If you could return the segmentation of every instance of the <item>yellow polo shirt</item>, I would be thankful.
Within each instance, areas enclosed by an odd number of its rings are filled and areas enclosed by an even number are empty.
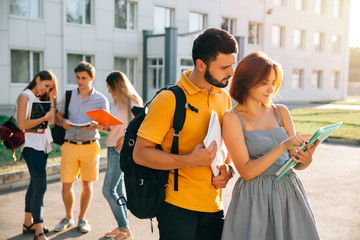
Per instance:
[[[181,78],[177,85],[183,89],[188,103],[198,109],[198,113],[187,109],[185,122],[179,137],[179,155],[191,153],[197,144],[202,143],[206,135],[212,109],[216,112],[221,123],[222,117],[225,112],[232,107],[229,95],[222,89],[213,86],[209,95],[207,90],[198,88],[186,77],[190,75],[191,70],[183,73]],[[215,212],[223,209],[222,189],[216,189],[212,184],[212,172],[210,167],[199,167],[179,169],[178,184],[179,190],[174,192],[174,171],[171,170],[169,176],[169,184],[166,189],[166,202],[185,209],[203,212]],[[162,91],[152,102],[149,107],[148,112],[138,132],[138,136],[148,140],[157,144],[161,144],[162,149],[167,152],[170,152],[172,143],[174,130],[172,126],[175,108],[175,95],[169,90],[167,91]]]

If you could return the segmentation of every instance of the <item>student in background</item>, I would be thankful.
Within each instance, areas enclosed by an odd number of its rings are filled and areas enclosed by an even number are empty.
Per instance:
[[[16,118],[19,129],[24,130],[25,134],[25,142],[21,149],[23,157],[28,167],[30,175],[30,183],[27,190],[25,198],[25,217],[23,227],[23,233],[35,233],[34,239],[42,240],[47,239],[45,235],[49,230],[42,227],[43,217],[43,200],[47,185],[46,176],[46,171],[48,154],[52,149],[51,145],[52,139],[51,133],[49,128],[49,124],[53,125],[55,122],[55,101],[57,92],[56,77],[50,70],[43,70],[38,73],[24,90],[18,95],[16,110]],[[35,119],[28,119],[27,105],[33,102],[39,102],[42,101],[50,101],[51,106],[50,111],[46,113],[43,117]],[[46,129],[36,129],[35,127],[43,122],[47,122]]]
[[[117,228],[106,233],[105,236],[116,240],[133,238],[128,223],[127,209],[125,199],[124,179],[124,175],[120,167],[120,152],[124,139],[124,130],[133,117],[130,109],[134,106],[142,106],[143,102],[141,98],[136,91],[125,74],[119,71],[113,71],[106,77],[106,84],[113,99],[113,103],[111,107],[111,114],[113,115],[123,122],[122,124],[109,127],[99,126],[99,130],[104,131],[109,131],[107,139],[107,168],[103,185],[103,194],[109,204],[117,223]]]
[[[319,239],[314,217],[304,189],[297,175],[292,171],[278,180],[275,174],[291,156],[298,164],[295,169],[306,169],[312,161],[312,156],[317,146],[318,142],[311,148],[306,139],[312,135],[296,135],[294,125],[288,109],[283,105],[272,105],[272,97],[279,91],[282,81],[283,72],[281,66],[261,52],[254,52],[243,58],[236,68],[230,87],[230,95],[238,104],[232,109],[226,112],[223,117],[222,133],[223,138],[232,160],[241,177],[237,180],[233,193],[231,202],[227,212],[222,235],[223,240],[245,239],[250,240],[281,239],[288,239],[295,240],[310,239],[314,240]],[[304,152],[300,148],[304,143],[308,150]]]
[[[62,156],[60,168],[62,187],[62,196],[66,213],[65,217],[55,226],[54,231],[62,231],[74,225],[73,211],[75,200],[75,195],[73,186],[80,173],[82,188],[80,199],[80,209],[78,217],[78,225],[80,232],[86,233],[92,229],[85,217],[87,211],[90,205],[93,190],[92,186],[92,182],[97,180],[99,172],[100,146],[99,142],[100,136],[97,127],[97,123],[93,121],[86,113],[88,111],[103,109],[108,111],[109,107],[108,101],[105,96],[98,92],[92,85],[95,78],[95,69],[90,63],[84,62],[80,62],[78,66],[74,69],[76,76],[77,88],[73,88],[68,110],[68,118],[72,123],[79,124],[91,121],[91,125],[87,127],[75,128],[68,124],[63,117],[65,110],[65,94],[62,98],[59,110],[56,116],[56,124],[63,126],[66,130],[65,141],[61,148]]]

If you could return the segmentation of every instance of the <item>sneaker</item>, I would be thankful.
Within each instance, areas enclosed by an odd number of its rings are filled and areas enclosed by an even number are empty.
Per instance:
[[[86,219],[80,219],[78,223],[78,225],[80,232],[86,233],[90,231],[91,229],[91,227]]]
[[[72,219],[67,219],[66,217],[64,218],[55,226],[54,231],[58,232],[63,231],[70,227],[74,225],[74,220]]]

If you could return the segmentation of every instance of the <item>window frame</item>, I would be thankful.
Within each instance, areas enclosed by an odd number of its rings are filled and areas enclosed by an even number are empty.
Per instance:
[[[273,48],[284,48],[285,46],[285,28],[284,26],[276,25],[276,24],[272,26],[272,33],[271,44]],[[274,41],[274,30],[275,26],[279,31],[278,33],[279,35],[278,37],[279,41],[275,46]]]
[[[305,50],[306,46],[306,31],[301,29],[294,29],[294,36],[293,41],[294,39],[293,45],[294,43],[294,48],[297,50]],[[297,35],[296,33],[297,31],[300,32],[300,41],[298,45],[297,44],[296,39]]]
[[[154,80],[155,79],[147,79],[148,81],[148,86],[147,84],[148,89],[159,89],[165,86],[164,71],[164,59],[161,57],[156,57],[152,58],[148,58],[147,60],[148,62],[148,67],[147,72],[148,70],[148,76],[152,75],[151,73],[150,75],[150,70],[155,70],[155,78],[156,76],[155,83]],[[156,64],[155,65],[151,63],[154,59],[156,62]],[[159,63],[160,61],[161,59],[161,64]],[[154,87],[154,82],[155,84],[155,86]]]
[[[81,60],[79,61],[83,61],[88,62],[94,66],[94,59],[95,59],[94,55],[86,54],[71,53],[67,53],[66,58],[67,61],[66,62],[67,73],[66,74],[66,84],[69,85],[77,85],[76,81],[76,77],[74,71],[74,69],[77,65],[72,68],[73,69],[69,69],[69,55],[74,55],[81,56]],[[72,78],[75,82],[76,83],[70,82],[69,81],[69,71],[71,70],[72,72],[70,73],[74,74],[74,77]]]
[[[236,29],[236,19],[227,17],[223,17],[222,16],[221,29],[225,30],[231,34],[234,35],[236,35],[235,31]],[[223,25],[226,21],[226,27],[227,25],[226,29],[222,27],[224,26]]]
[[[10,79],[11,84],[27,84],[32,80],[35,75],[43,69],[43,53],[44,52],[35,50],[17,49],[10,49],[10,58],[11,58],[10,62],[11,80]],[[29,65],[27,66],[28,68],[29,73],[28,80],[27,82],[23,82],[21,81],[15,82],[13,81],[14,77],[13,75],[12,58],[12,51],[17,51],[28,52],[29,56]],[[33,69],[35,68],[34,63],[34,54],[39,54],[39,61],[38,66],[39,64],[39,69]]]
[[[342,49],[342,37],[341,35],[333,34],[331,36],[331,40],[332,52],[335,53],[340,53]],[[334,37],[336,37],[336,41],[334,41]]]
[[[155,35],[156,34],[160,34],[165,33],[165,28],[172,27],[175,25],[175,9],[162,6],[156,6],[158,5],[154,6],[154,27],[153,27]],[[156,14],[156,9],[161,9],[165,11],[164,14],[165,19],[162,20],[165,22],[163,29],[160,30],[160,26],[158,30],[156,26],[156,16],[159,14]],[[160,22],[162,21],[161,19]],[[170,22],[167,22],[168,21]]]
[[[207,14],[194,11],[190,11],[189,14],[189,32],[194,32],[201,31],[207,28]],[[196,20],[200,20],[200,17],[202,17],[202,27],[199,28],[201,29],[194,29],[194,30],[190,27],[192,26],[191,22],[192,24],[191,18],[191,14],[195,14],[198,15],[199,18]],[[198,21],[197,23],[199,23]]]
[[[291,88],[294,89],[303,89],[304,85],[304,69],[298,68],[294,68],[292,73]],[[295,84],[294,77],[295,71],[298,71],[297,79],[296,83],[297,81],[296,87]]]
[[[332,89],[339,89],[340,87],[340,71],[338,70],[334,70],[332,71],[331,72],[330,81],[330,85]],[[335,77],[334,79],[334,75],[335,73]]]
[[[319,52],[323,52],[325,48],[324,45],[325,47],[325,33],[321,32],[316,32],[318,31],[314,32],[314,40],[313,38],[314,51]],[[318,44],[314,41],[316,41],[317,34],[319,39],[319,43]]]
[[[94,1],[92,0],[88,0],[90,4],[90,23],[86,23],[86,0],[78,0],[76,1],[80,1],[82,6],[82,10],[81,15],[82,13],[81,19],[81,23],[76,22],[72,22],[68,21],[68,12],[67,5],[65,5],[66,11],[66,23],[69,24],[81,25],[88,26],[92,26],[94,22]],[[72,2],[75,0],[65,0],[65,4],[66,4],[70,1]]]
[[[128,78],[131,83],[135,86],[136,80],[136,65],[137,59],[132,57],[115,56],[114,59],[114,69],[118,70],[124,73]],[[116,66],[117,59],[122,59],[126,61],[126,67],[125,65],[126,70],[124,71],[119,67]],[[131,69],[131,68],[131,63],[132,61],[133,69]],[[129,73],[132,72],[131,74]]]
[[[311,83],[311,87],[314,89],[322,89],[323,83],[323,71],[321,70],[313,70],[312,72]],[[316,72],[316,79],[314,78],[315,74]]]
[[[326,0],[315,0],[315,6],[314,11],[315,9],[315,14],[322,15],[326,15],[326,9],[327,3],[326,5]],[[320,3],[320,7],[319,5]]]
[[[262,31],[263,27],[262,23],[257,22],[253,21],[249,21],[248,26],[248,44],[253,45],[258,45],[262,44]],[[253,24],[254,24],[256,29],[255,40],[252,42],[250,42],[250,25]]]
[[[31,19],[42,19],[43,3],[43,1],[41,0],[37,0],[38,6],[38,16],[31,16],[31,9],[34,7],[30,6],[28,10],[27,8],[29,15],[26,16],[13,14],[11,11],[11,4],[12,0],[10,0],[9,3],[9,16],[12,17],[18,18]],[[32,5],[33,5],[33,1],[29,1],[29,5]]]
[[[135,31],[137,28],[137,2],[124,0],[114,0],[114,28],[116,29],[130,31]],[[115,9],[117,1],[121,1],[125,2],[126,6],[126,20],[125,18],[126,24],[125,22],[126,27],[124,28],[116,26],[116,21],[117,17]],[[131,15],[133,15],[133,28],[130,27],[131,24],[130,23]],[[130,10],[132,10],[131,7],[133,7],[133,11]]]

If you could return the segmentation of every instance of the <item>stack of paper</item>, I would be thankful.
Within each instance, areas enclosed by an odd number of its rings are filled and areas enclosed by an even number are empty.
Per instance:
[[[225,145],[223,142],[221,134],[221,126],[217,115],[215,111],[212,111],[207,134],[204,140],[204,144],[207,149],[213,141],[215,141],[217,145],[217,152],[215,157],[211,165],[212,173],[213,171],[214,176],[218,176],[220,174],[219,169],[215,166],[224,164],[225,161],[228,153]]]

